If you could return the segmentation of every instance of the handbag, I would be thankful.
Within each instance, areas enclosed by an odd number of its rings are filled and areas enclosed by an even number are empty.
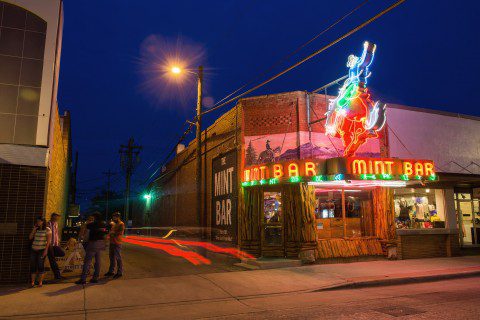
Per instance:
[[[53,253],[54,257],[64,257],[65,255],[65,251],[59,246],[53,246],[52,249],[53,249]]]

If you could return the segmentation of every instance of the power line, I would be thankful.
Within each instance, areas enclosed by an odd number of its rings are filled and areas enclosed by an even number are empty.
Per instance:
[[[254,91],[276,79],[297,67],[323,52],[339,42],[357,32],[403,3],[406,0],[398,0],[393,4],[378,13],[369,19],[352,29],[335,40],[326,45],[289,67],[250,89],[232,98],[209,109],[203,112],[202,115],[207,114],[216,110]],[[339,21],[330,26],[315,38],[301,46],[300,49],[295,50],[290,56],[317,38],[327,30],[337,24],[366,3],[366,1],[363,2],[351,12],[339,19]],[[191,128],[195,119],[190,124],[189,128],[184,133],[177,144],[173,148],[166,158],[166,161],[175,150],[177,145],[182,141],[191,129]],[[222,101],[233,95],[233,94],[242,89],[238,89],[221,100]],[[162,167],[159,167],[146,181],[150,180],[158,171]],[[338,79],[335,81],[342,81]],[[245,85],[241,87],[247,86]]]
[[[406,1],[404,0],[399,0],[393,4],[380,12],[374,16],[341,36],[335,40],[304,58],[298,62],[289,67],[266,80],[254,87],[248,90],[243,93],[238,95],[219,105],[209,109],[203,112],[202,115],[209,113],[218,109],[248,94],[254,91],[276,79],[297,67],[314,57],[323,52],[344,39],[355,33],[387,13]]]
[[[312,93],[316,93],[320,91],[325,90],[329,87],[334,85],[338,85],[340,81],[342,81],[349,77],[347,76],[349,75],[345,75],[319,88],[312,91]]]
[[[111,181],[111,177],[117,173],[113,172],[109,169],[107,172],[103,172],[103,173],[107,178],[107,183],[106,202],[106,213],[105,217],[107,221],[109,217],[109,198]]]
[[[214,108],[219,104],[233,95],[246,87],[252,83],[259,78],[265,75],[283,62],[287,60],[291,57],[297,53],[302,49],[314,41],[344,20],[354,13],[370,1],[371,0],[364,0],[364,1],[347,13],[338,19],[333,23],[312,38],[306,42],[290,53],[286,55],[282,58],[278,60],[272,65],[261,73],[253,78],[245,84],[234,91],[222,99],[217,102],[213,107]]]
[[[136,145],[134,143],[134,139],[130,137],[128,145],[120,145],[119,151],[121,158],[121,166],[125,172],[126,180],[125,203],[125,221],[129,221],[130,185],[131,176],[135,168],[139,161],[139,154],[142,149],[142,146]]]
[[[189,126],[187,129],[183,134],[178,141],[170,151],[161,163],[161,164],[145,181],[145,183],[149,181],[153,176],[157,174],[157,173],[166,163],[170,157],[176,150],[177,146],[183,141],[191,130],[194,125],[194,123],[190,121]]]
[[[150,165],[147,167],[147,171],[152,168],[155,164],[156,162],[157,164],[158,160],[153,160],[155,161],[152,161]],[[182,139],[183,135],[179,138],[178,139],[176,144],[175,145],[175,149],[176,147],[179,143],[181,143],[180,139]],[[170,151],[170,152],[167,156],[167,158],[171,155],[172,151]],[[183,123],[185,124],[188,122]],[[157,150],[159,149],[154,149]]]

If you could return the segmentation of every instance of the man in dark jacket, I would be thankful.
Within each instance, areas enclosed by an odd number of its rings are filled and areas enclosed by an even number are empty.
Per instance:
[[[106,223],[102,219],[100,213],[96,212],[92,215],[94,220],[86,226],[89,232],[89,239],[87,247],[83,265],[81,278],[74,283],[79,284],[85,284],[87,275],[89,271],[93,258],[95,259],[94,268],[94,273],[92,279],[89,281],[92,283],[97,283],[100,272],[101,262],[101,255],[106,246],[105,239],[108,232],[106,227]]]

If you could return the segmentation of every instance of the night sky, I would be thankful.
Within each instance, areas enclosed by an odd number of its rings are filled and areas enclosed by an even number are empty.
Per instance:
[[[60,110],[71,110],[74,150],[79,152],[79,199],[84,210],[89,198],[105,185],[104,171],[110,169],[120,173],[118,148],[132,136],[142,147],[141,162],[133,179],[136,191],[141,191],[141,184],[157,167],[184,129],[184,120],[194,118],[196,81],[187,78],[182,87],[161,75],[160,65],[164,58],[178,53],[190,59],[189,67],[193,68],[202,63],[206,68],[205,91],[205,105],[211,105],[255,77],[358,5],[363,1],[275,1],[233,0],[211,1],[106,0],[94,2],[64,1],[64,27],[59,96]],[[360,55],[364,40],[375,42],[378,46],[368,86],[377,100],[480,116],[480,109],[476,100],[480,53],[478,18],[480,14],[480,0],[408,0],[400,6],[367,27],[251,95],[299,90],[313,90],[347,73],[346,60],[350,53]],[[395,1],[371,0],[353,15],[271,71],[272,75],[316,50],[372,16]],[[113,189],[124,189],[124,177],[119,173],[113,180]],[[208,126],[226,108],[208,115],[203,123]]]

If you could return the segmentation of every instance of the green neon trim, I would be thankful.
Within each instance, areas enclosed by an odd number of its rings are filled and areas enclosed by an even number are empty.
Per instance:
[[[293,183],[297,183],[302,181],[301,177],[299,176],[294,176],[290,177],[289,181]]]
[[[344,180],[344,175],[342,174],[337,174],[333,175],[329,175],[325,177],[328,178],[325,180],[332,181],[337,181]]]
[[[379,179],[384,180],[392,180],[392,178],[393,178],[391,174],[379,174],[378,177]]]
[[[433,174],[429,176],[428,179],[432,181],[438,180],[437,179],[437,178],[436,174]]]
[[[405,174],[401,174],[403,175],[400,175],[400,179],[406,181],[407,181],[409,180],[409,176]]]
[[[343,180],[344,180],[344,175],[342,174],[336,174],[333,179],[334,180],[338,181]]]
[[[354,83],[352,83],[345,89],[345,93],[344,94],[339,100],[337,103],[337,105],[341,108],[342,108],[348,104],[349,105],[350,105],[350,101],[354,99],[357,95],[358,89],[358,85]]]
[[[256,180],[252,180],[250,185],[253,186],[258,185],[259,182]]]
[[[361,180],[376,180],[376,176],[373,174],[361,174],[360,177]]]
[[[276,178],[270,178],[268,182],[270,185],[278,184],[279,180]]]
[[[250,186],[250,182],[246,181],[247,182],[242,182],[242,187],[246,187]]]
[[[321,182],[326,180],[326,177],[323,175],[316,175],[318,176],[313,176],[312,179],[313,182]]]
[[[422,178],[422,176],[418,175],[417,174],[414,178],[417,180],[421,180]]]
[[[263,179],[261,180],[260,181],[260,185],[263,185],[267,183],[267,180]]]

